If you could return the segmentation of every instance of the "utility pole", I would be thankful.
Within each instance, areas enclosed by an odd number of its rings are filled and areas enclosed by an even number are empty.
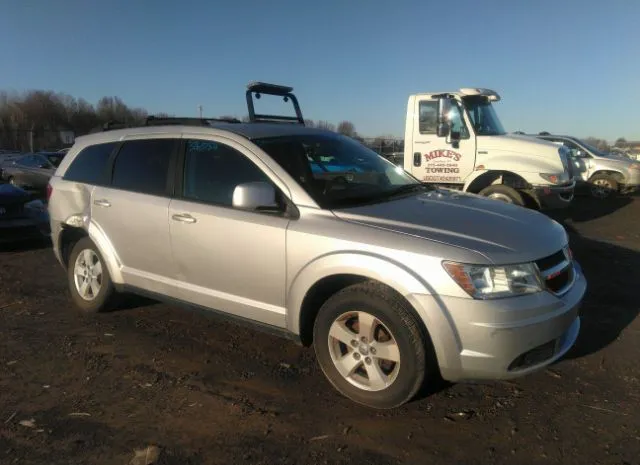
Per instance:
[[[202,105],[198,105],[199,115],[200,118],[202,118],[203,112],[203,107]]]

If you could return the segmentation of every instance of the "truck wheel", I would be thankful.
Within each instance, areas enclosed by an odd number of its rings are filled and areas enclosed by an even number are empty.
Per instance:
[[[591,177],[589,181],[590,186],[590,190],[592,197],[600,199],[605,199],[613,197],[617,193],[619,188],[618,183],[613,177],[607,174],[598,174]]]
[[[424,337],[419,323],[407,303],[393,292],[379,283],[366,282],[347,287],[329,298],[320,309],[314,324],[314,347],[319,365],[330,382],[340,393],[353,401],[373,408],[386,409],[399,406],[409,401],[422,385],[425,377],[427,350],[433,350],[429,340]]]
[[[524,206],[525,202],[522,195],[516,190],[508,186],[500,184],[492,185],[485,188],[480,191],[479,194],[488,198],[501,201],[508,203],[514,204],[520,206]]]

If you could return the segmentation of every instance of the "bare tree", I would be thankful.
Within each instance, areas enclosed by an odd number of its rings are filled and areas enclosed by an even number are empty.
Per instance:
[[[588,137],[584,139],[585,142],[595,147],[600,150],[605,151],[606,151],[610,150],[610,146],[606,140],[593,137]]]
[[[351,137],[355,137],[357,134],[356,129],[355,131],[355,126],[352,122],[348,121],[342,121],[338,124],[337,128],[337,132],[344,135]]]
[[[335,131],[336,129],[335,125],[329,122],[324,120],[321,120],[317,122],[317,128],[330,131]]]
[[[623,148],[627,146],[627,140],[623,137],[619,137],[615,142],[614,146],[619,148]]]
[[[305,126],[308,127],[312,128],[315,127],[315,122],[311,119],[305,119],[304,122],[305,122]]]
[[[31,90],[21,94],[15,93],[0,92],[0,147],[25,151],[51,149],[62,145],[62,132],[72,131],[76,136],[86,134],[99,127],[106,122],[114,120],[129,124],[142,124],[147,116],[147,111],[141,108],[129,108],[119,97],[103,97],[95,106],[81,98],[77,99],[69,95],[41,90]]]

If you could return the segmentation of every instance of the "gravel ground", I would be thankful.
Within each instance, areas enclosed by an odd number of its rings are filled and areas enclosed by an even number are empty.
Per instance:
[[[312,350],[214,317],[140,299],[130,299],[126,309],[96,316],[82,315],[72,307],[65,286],[65,278],[49,247],[33,244],[0,250],[0,464],[128,464],[138,449],[137,463],[145,463],[144,455],[158,456],[158,464],[467,464],[640,464],[639,378],[639,300],[632,289],[640,282],[640,198],[628,198],[596,206],[584,198],[560,218],[571,232],[574,251],[589,280],[581,335],[575,347],[562,361],[543,371],[515,381],[446,386],[401,408],[383,413],[355,405],[334,392],[317,367]]]

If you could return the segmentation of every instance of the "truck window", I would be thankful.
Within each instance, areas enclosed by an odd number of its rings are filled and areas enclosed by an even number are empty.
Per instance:
[[[438,101],[419,101],[419,130],[421,134],[436,134],[437,128],[437,123]]]

